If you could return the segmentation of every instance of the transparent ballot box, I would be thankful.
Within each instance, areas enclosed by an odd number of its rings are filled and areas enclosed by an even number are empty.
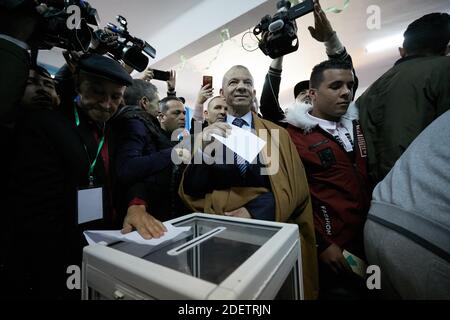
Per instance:
[[[130,242],[122,242],[97,244],[84,247],[82,275],[82,299],[246,299],[303,299],[300,238],[297,225],[196,213],[169,221],[174,227],[191,227],[188,231],[183,232],[174,238],[155,246],[151,246]]]

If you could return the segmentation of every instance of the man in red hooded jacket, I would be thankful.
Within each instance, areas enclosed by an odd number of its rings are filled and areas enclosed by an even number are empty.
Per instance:
[[[371,190],[369,185],[366,164],[366,150],[364,137],[357,121],[357,116],[349,106],[352,100],[354,81],[351,65],[345,62],[329,60],[314,67],[311,77],[309,93],[312,101],[312,106],[308,104],[300,104],[289,110],[287,118],[290,125],[288,130],[304,164],[309,184],[313,206],[314,221],[318,246],[320,289],[322,298],[357,297],[363,292],[362,283],[352,271],[343,254],[344,250],[364,259],[363,240],[363,229],[370,203]]]

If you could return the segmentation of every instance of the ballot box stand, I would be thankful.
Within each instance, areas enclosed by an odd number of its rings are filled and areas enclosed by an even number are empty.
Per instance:
[[[177,227],[192,227],[173,239],[155,246],[150,246],[127,242],[110,243],[104,242],[85,247],[83,254],[82,279],[82,299],[87,300],[138,300],[142,299],[197,300],[237,300],[303,299],[301,251],[299,232],[297,224],[291,224],[196,213],[168,221]]]

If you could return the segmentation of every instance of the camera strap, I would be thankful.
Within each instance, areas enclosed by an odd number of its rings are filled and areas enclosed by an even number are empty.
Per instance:
[[[38,49],[36,48],[32,48],[30,52],[30,62],[31,68],[35,68],[37,65]]]

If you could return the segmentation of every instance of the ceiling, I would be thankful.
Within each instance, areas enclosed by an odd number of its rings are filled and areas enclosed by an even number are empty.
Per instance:
[[[157,49],[157,59],[150,62],[152,67],[164,70],[174,69],[178,71],[177,84],[177,92],[186,98],[188,105],[193,105],[202,81],[202,75],[212,75],[214,79],[215,94],[219,93],[222,75],[233,65],[240,64],[247,66],[254,76],[256,90],[260,96],[265,75],[271,62],[261,51],[248,52],[242,48],[241,41],[243,33],[254,27],[265,14],[275,14],[276,0],[230,0],[226,1],[212,0],[131,0],[127,1],[113,0],[90,0],[91,5],[97,9],[100,15],[102,26],[115,21],[115,15],[120,14],[127,18],[130,33],[147,41]],[[365,51],[365,46],[372,41],[391,35],[403,33],[409,23],[425,14],[438,11],[450,12],[449,0],[351,0],[347,8],[342,13],[328,13],[327,16],[342,42],[352,56],[360,83],[359,94],[390,67],[398,58],[398,52],[395,46],[382,52],[369,54]],[[307,26],[313,26],[313,14],[297,19],[300,43],[300,50],[285,57],[280,96],[281,106],[287,106],[293,102],[292,88],[298,81],[309,78],[309,73],[314,65],[326,59],[324,45],[315,41],[310,35]],[[366,10],[371,5],[379,6],[381,26],[380,30],[368,30],[367,21],[371,16]],[[59,66],[64,62],[58,49],[40,55],[40,60],[50,65]],[[345,0],[321,0],[322,8],[336,7],[341,8]],[[154,81],[163,96],[166,89],[165,84]],[[250,37],[245,37],[245,43],[255,47],[254,40]]]

